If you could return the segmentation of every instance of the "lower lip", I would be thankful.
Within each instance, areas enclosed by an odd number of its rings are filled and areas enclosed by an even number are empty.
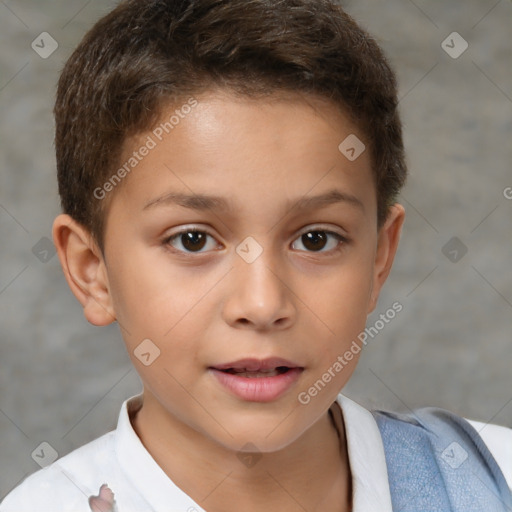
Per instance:
[[[268,377],[256,377],[252,378],[239,376],[212,368],[209,368],[210,371],[224,387],[243,400],[257,402],[269,402],[277,399],[292,387],[297,381],[303,370],[302,368],[293,368],[284,373]]]

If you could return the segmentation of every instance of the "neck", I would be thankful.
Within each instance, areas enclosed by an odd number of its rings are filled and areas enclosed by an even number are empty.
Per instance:
[[[175,484],[208,512],[225,512],[242,509],[246,512],[256,512],[272,510],[291,511],[349,511],[351,507],[351,479],[345,435],[341,411],[336,403],[333,408],[335,421],[328,412],[300,437],[285,448],[276,452],[251,455],[254,459],[244,458],[245,464],[240,464],[239,453],[234,452],[196,431],[174,421],[168,416],[160,416],[154,411],[158,406],[154,398],[150,399],[145,395],[143,406],[132,419],[133,428],[152,457]]]

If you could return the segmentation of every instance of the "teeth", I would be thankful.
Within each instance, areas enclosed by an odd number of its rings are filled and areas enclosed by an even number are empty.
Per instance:
[[[277,370],[275,369],[271,369],[254,371],[243,368],[244,369],[234,369],[232,370],[236,373],[271,373]]]
[[[244,377],[253,378],[269,377],[279,375],[278,371],[274,369],[275,370],[268,370],[255,372],[243,371],[235,371],[236,375]]]
[[[233,368],[228,369],[223,371],[228,373],[233,374],[244,377],[251,378],[272,377],[286,372],[290,369],[286,367],[279,367],[277,368],[255,371],[248,370],[244,368],[237,369]]]

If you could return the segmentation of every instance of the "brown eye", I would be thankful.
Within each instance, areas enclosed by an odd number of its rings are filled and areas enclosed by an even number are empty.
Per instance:
[[[183,246],[186,249],[190,251],[201,250],[205,245],[206,237],[203,233],[199,232],[187,232],[180,235]]]
[[[178,251],[187,253],[206,252],[201,250],[207,245],[208,236],[213,239],[208,233],[196,230],[188,229],[175,234],[167,238],[163,243],[170,245]],[[178,246],[181,245],[181,248]]]
[[[302,235],[302,241],[305,247],[309,250],[315,251],[323,249],[325,246],[328,238],[325,233],[317,231],[313,231]]]
[[[311,230],[303,234],[296,240],[300,240],[302,244],[308,252],[328,252],[336,249],[346,241],[346,238],[337,233],[324,230]],[[329,240],[332,236],[335,239],[333,244],[331,241],[331,247],[327,250],[322,250],[329,244]]]

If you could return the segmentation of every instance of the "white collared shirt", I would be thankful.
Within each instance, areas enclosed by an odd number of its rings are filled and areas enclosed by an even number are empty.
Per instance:
[[[175,485],[147,451],[134,430],[129,418],[142,405],[142,393],[127,399],[122,405],[116,429],[75,450],[59,459],[49,466],[30,475],[8,495],[0,505],[0,512],[90,512],[89,497],[98,494],[101,485],[106,483],[114,493],[118,512],[205,512],[195,501]],[[336,400],[341,409],[347,441],[349,461],[352,475],[353,503],[353,512],[392,512],[385,456],[379,429],[372,413],[341,393]],[[512,429],[470,421],[483,438],[505,475],[508,484],[512,489]]]

